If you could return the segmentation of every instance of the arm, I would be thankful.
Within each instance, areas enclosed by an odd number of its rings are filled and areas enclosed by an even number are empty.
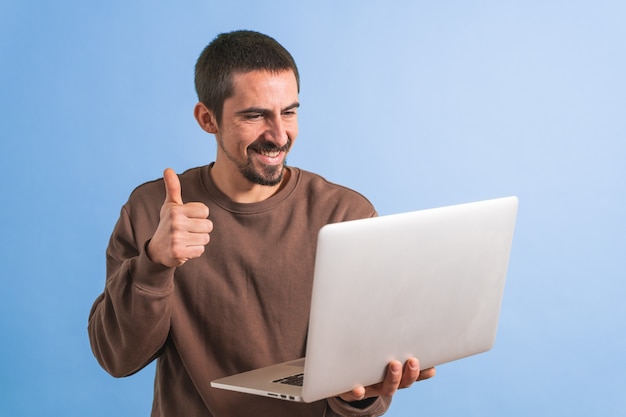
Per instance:
[[[208,218],[208,207],[198,203],[183,204],[180,192],[180,185],[177,175],[170,169],[164,173],[166,196],[159,215],[158,225],[149,222],[149,213],[140,213],[142,225],[134,224],[128,205],[124,207],[112,235],[107,252],[107,278],[104,291],[96,300],[90,313],[88,330],[92,349],[101,366],[114,376],[126,376],[138,371],[156,357],[166,341],[170,331],[171,296],[174,290],[174,274],[176,267],[202,254],[213,226]],[[156,225],[154,235],[150,235]]]
[[[107,252],[107,278],[104,291],[96,300],[90,313],[88,328],[92,350],[102,367],[116,377],[126,376],[138,371],[154,359],[165,342],[169,332],[170,296],[173,291],[174,268],[167,268],[153,263],[148,256],[144,246],[136,241],[127,208],[124,207],[112,235]]]

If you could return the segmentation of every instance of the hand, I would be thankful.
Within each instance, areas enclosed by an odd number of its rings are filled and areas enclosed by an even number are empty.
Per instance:
[[[408,388],[415,382],[433,377],[436,373],[435,368],[430,368],[420,371],[419,360],[412,358],[405,363],[404,370],[400,361],[393,361],[389,363],[384,381],[367,387],[355,387],[352,391],[339,395],[341,399],[347,402],[351,402],[363,400],[370,397],[387,396],[391,396],[395,394],[398,389]]]
[[[210,240],[210,233],[213,228],[212,221],[208,219],[209,213],[208,207],[202,203],[196,202],[184,204],[182,200],[180,180],[177,175],[172,169],[168,168],[164,172],[163,176],[165,184],[166,196],[160,211],[160,220],[156,231],[147,247],[148,255],[152,261],[168,267],[179,267],[189,260],[201,256]]]

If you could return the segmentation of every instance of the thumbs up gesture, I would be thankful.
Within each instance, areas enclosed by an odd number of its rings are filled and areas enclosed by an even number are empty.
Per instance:
[[[168,267],[179,267],[189,260],[201,256],[210,240],[210,233],[213,228],[212,221],[208,219],[209,213],[209,208],[201,202],[182,203],[181,186],[178,176],[172,169],[168,168],[163,172],[166,191],[166,197],[160,211],[160,220],[156,231],[147,247],[148,255],[152,261]]]

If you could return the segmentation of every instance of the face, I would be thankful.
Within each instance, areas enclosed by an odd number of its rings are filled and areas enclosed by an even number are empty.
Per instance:
[[[234,75],[233,79],[234,89],[233,96],[225,100],[221,122],[214,132],[218,143],[218,149],[215,166],[223,172],[228,172],[232,175],[242,177],[253,184],[272,186],[280,184],[284,174],[286,157],[298,133],[297,113],[298,105],[298,92],[296,78],[292,71],[273,73],[265,71],[253,71]]]

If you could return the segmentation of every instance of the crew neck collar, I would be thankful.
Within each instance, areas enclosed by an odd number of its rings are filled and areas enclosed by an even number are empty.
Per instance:
[[[212,201],[225,210],[235,213],[244,214],[252,214],[266,211],[282,203],[295,189],[301,177],[301,172],[298,168],[292,167],[284,167],[291,172],[286,183],[282,186],[280,190],[268,198],[262,201],[253,203],[240,203],[233,201],[216,186],[211,177],[210,172],[215,163],[211,163],[202,170],[201,179],[205,189]]]

